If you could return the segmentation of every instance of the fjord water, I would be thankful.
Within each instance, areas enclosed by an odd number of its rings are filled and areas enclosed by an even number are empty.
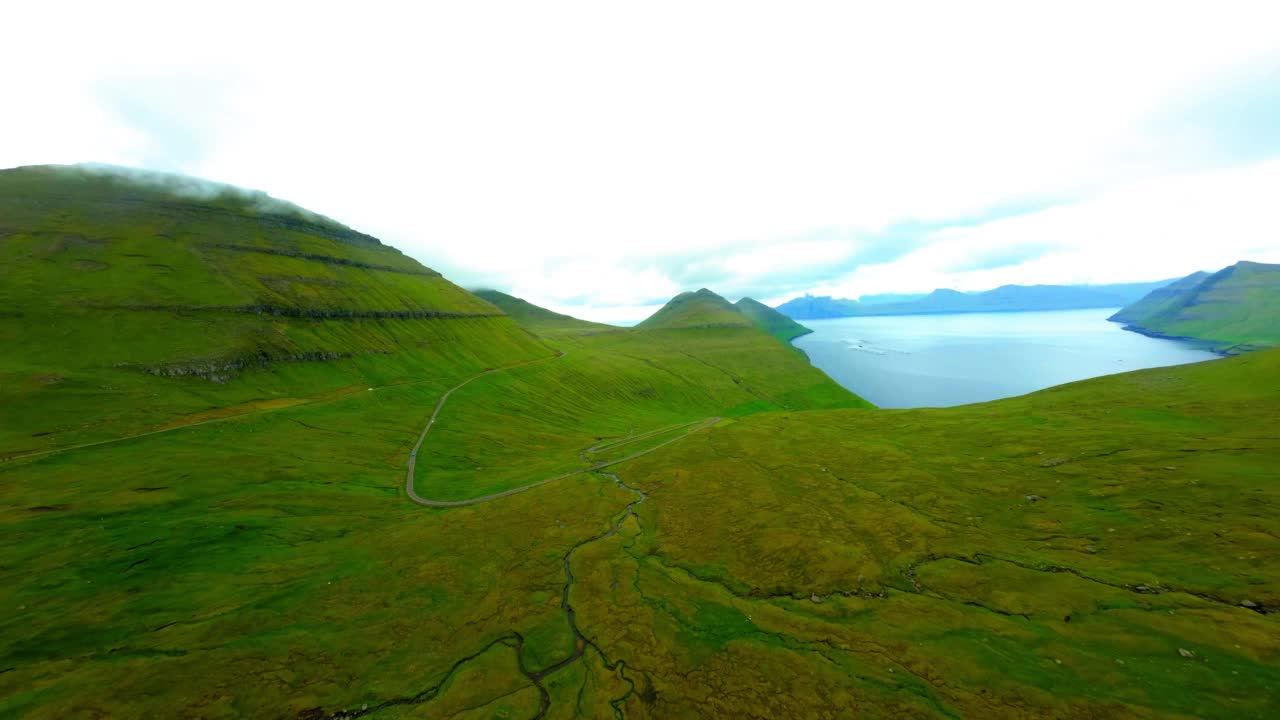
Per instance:
[[[1216,355],[1180,341],[1153,338],[1123,330],[1122,326],[1106,320],[1116,309],[1093,309],[1068,311],[865,317],[803,321],[813,332],[792,342],[805,351],[816,365],[841,384],[875,404],[887,408],[944,407],[1010,397],[1072,381],[1138,369],[1181,364],[1211,359]]]

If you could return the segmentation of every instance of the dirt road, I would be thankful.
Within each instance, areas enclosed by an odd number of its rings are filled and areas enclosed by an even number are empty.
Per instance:
[[[720,421],[721,417],[712,417],[678,426],[651,431],[642,435],[597,446],[591,450],[608,448],[645,438],[669,430],[691,425],[695,426],[684,433],[648,449],[614,460],[595,463],[588,467],[540,480],[509,490],[480,497],[456,501],[433,500],[423,497],[417,493],[414,486],[417,454],[437,420],[439,413],[453,392],[482,377],[503,370],[526,366],[533,363],[521,365],[488,370],[470,378],[444,393],[438,402],[410,454],[406,471],[405,488],[408,497],[418,504],[430,507],[458,507],[476,504],[514,495],[557,480],[595,471],[640,457],[677,441],[692,433],[709,427]],[[548,360],[563,357],[562,353]]]

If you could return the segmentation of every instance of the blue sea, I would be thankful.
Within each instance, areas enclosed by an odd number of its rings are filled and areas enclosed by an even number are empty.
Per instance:
[[[1210,360],[1216,355],[1181,341],[1151,338],[1122,329],[1120,325],[1106,320],[1116,308],[1062,311],[868,317],[801,321],[815,332],[792,341],[809,355],[811,361],[842,385],[882,408],[940,407],[987,401],[1021,394],[1072,381],[1133,370]]]

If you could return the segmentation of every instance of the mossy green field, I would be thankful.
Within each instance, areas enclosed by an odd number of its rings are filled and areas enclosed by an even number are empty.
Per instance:
[[[1101,378],[1005,401],[946,410],[772,413],[749,417],[635,462],[622,473],[651,496],[620,562],[600,562],[595,586],[583,578],[583,603],[599,591],[595,618],[614,633],[600,638],[605,646],[630,646],[637,657],[682,651],[686,660],[648,670],[658,698],[652,717],[679,715],[679,708],[707,701],[709,687],[727,688],[730,668],[746,665],[787,668],[791,674],[760,673],[733,683],[733,698],[719,698],[720,712],[816,714],[830,708],[818,687],[842,688],[851,707],[870,715],[1104,717],[1267,717],[1275,713],[1280,685],[1274,616],[1257,612],[1277,605],[1277,462],[1280,440],[1267,420],[1280,410],[1280,353],[1272,351],[1229,360]],[[700,620],[708,611],[751,618],[728,629]],[[816,687],[797,688],[793,675],[818,677],[835,672]],[[636,614],[615,625],[619,605]],[[634,627],[667,628],[637,637]]]
[[[0,716],[43,718],[92,717],[485,718],[890,717],[1271,718],[1280,706],[1280,518],[1279,351],[1091,380],[999,402],[943,410],[879,411],[842,389],[759,324],[713,294],[690,294],[646,328],[614,329],[472,296],[389,249],[313,219],[305,226],[250,207],[171,202],[110,187],[111,205],[134,204],[118,218],[104,209],[74,230],[85,242],[35,246],[72,231],[55,219],[98,198],[78,180],[56,192],[27,184],[0,237],[0,271],[12,312],[1,317],[0,518],[6,539],[0,559]],[[403,488],[407,457],[443,392],[476,378],[451,395],[417,456],[415,491],[429,499],[462,500],[512,489],[655,447],[640,458],[467,507],[429,508],[412,503]],[[189,256],[186,282],[156,290],[127,265],[132,254]],[[292,255],[211,248],[202,237],[233,232]],[[325,278],[317,295],[277,294],[271,277]],[[64,275],[73,288],[40,293]]]

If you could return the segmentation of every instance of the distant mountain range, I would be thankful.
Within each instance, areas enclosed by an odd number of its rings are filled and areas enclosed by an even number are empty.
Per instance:
[[[1153,291],[1138,301],[1128,305],[1111,317],[1112,321],[1126,323],[1126,329],[1154,336],[1192,340],[1229,355],[1280,344],[1280,265],[1242,261],[1215,273],[1198,272]]]
[[[927,297],[927,293],[885,293],[860,296],[857,300],[864,305],[880,305],[894,303],[910,302]]]
[[[967,293],[946,289],[938,289],[925,296],[895,295],[866,296],[861,303],[856,300],[806,295],[779,305],[777,311],[797,320],[865,316],[1037,311],[1119,307],[1138,301],[1152,291],[1169,284],[1170,279],[1156,282],[1071,286],[1049,285],[1007,285],[985,292]]]

